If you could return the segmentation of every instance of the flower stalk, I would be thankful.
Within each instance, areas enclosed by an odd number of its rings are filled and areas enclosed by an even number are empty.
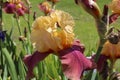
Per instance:
[[[2,31],[2,8],[3,0],[0,0],[0,31]]]

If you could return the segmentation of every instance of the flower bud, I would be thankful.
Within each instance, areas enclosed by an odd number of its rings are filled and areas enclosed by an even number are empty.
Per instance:
[[[80,5],[91,15],[95,18],[98,19],[96,18],[100,18],[101,15],[100,10],[98,6],[94,0],[75,0],[76,4]]]

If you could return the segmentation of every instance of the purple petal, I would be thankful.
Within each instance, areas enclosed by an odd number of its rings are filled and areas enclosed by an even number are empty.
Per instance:
[[[73,44],[76,44],[71,47],[60,51],[59,52],[59,57],[61,61],[62,67],[62,69],[65,75],[68,79],[75,80],[80,80],[80,78],[82,75],[83,71],[88,69],[92,69],[96,67],[94,62],[86,58],[83,54],[83,50],[80,44],[79,42],[78,44],[78,41]]]
[[[41,61],[50,54],[49,53],[49,52],[42,53],[37,51],[35,52],[31,55],[26,55],[23,60],[28,70],[27,73],[27,78],[26,76],[27,80],[28,80],[34,76],[33,74],[33,70],[36,65],[37,64]]]

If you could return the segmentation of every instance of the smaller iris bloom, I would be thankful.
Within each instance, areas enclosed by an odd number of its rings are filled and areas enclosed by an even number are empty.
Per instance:
[[[104,44],[99,60],[98,61],[98,70],[101,71],[102,71],[104,63],[105,62],[108,60],[109,60],[114,64],[117,59],[120,58],[120,42],[116,43],[118,44],[113,44],[108,41]]]
[[[110,8],[114,14],[115,13],[120,14],[120,0],[112,0],[111,5],[110,3]]]
[[[25,56],[24,61],[28,69],[27,75],[27,79],[30,79],[28,78],[33,77],[33,69],[38,62],[43,60],[50,54],[55,54],[60,59],[62,67],[62,70],[66,77],[71,80],[80,80],[80,76],[81,77],[84,70],[92,69],[96,67],[95,62],[94,64],[93,60],[89,59],[86,58],[83,53],[84,52],[84,48],[80,42],[79,40],[75,40],[73,30],[74,25],[74,21],[71,15],[65,12],[58,10],[54,10],[56,11],[51,12],[51,14],[47,16],[43,16],[39,17],[34,21],[32,30],[31,35],[31,41],[36,50],[32,55],[29,55]]]
[[[52,8],[52,6],[46,1],[41,3],[38,5],[38,6],[41,11],[46,15],[51,12]]]
[[[3,8],[6,13],[11,14],[17,14],[18,16],[22,16],[26,13],[29,13],[27,7],[25,7],[25,6],[21,0],[8,0],[8,1],[4,3],[4,7]]]
[[[0,40],[4,41],[5,39],[5,35],[6,31],[0,31]]]

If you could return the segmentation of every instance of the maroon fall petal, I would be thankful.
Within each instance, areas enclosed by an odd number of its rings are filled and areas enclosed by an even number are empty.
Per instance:
[[[41,61],[50,54],[49,53],[49,52],[42,53],[37,51],[35,52],[33,53],[35,54],[30,55],[26,55],[23,60],[27,68],[28,69],[27,74],[26,80],[28,80],[34,76],[33,71],[33,70],[36,65],[37,64]]]
[[[107,60],[109,58],[103,55],[100,55],[97,63],[97,70],[100,72],[103,70],[104,64]]]
[[[93,69],[97,66],[96,65],[92,60],[86,58],[83,54],[83,50],[79,43],[77,42],[75,42],[73,46],[69,48],[59,51],[59,56],[62,66],[62,68],[63,72],[68,79],[73,80],[80,80],[80,76],[81,77],[84,70]]]

